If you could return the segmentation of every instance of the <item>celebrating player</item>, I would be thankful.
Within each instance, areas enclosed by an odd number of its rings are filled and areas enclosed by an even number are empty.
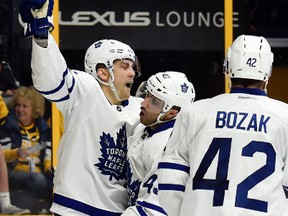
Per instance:
[[[58,161],[54,182],[54,201],[50,210],[57,215],[85,215],[118,216],[127,208],[126,169],[127,138],[139,120],[138,114],[140,107],[140,102],[130,95],[131,87],[135,78],[141,74],[137,67],[137,60],[134,52],[128,45],[118,41],[110,39],[99,40],[91,45],[86,52],[85,59],[85,69],[87,73],[69,69],[52,36],[49,32],[54,28],[49,19],[52,13],[53,1],[29,0],[22,0],[20,4],[20,12],[23,21],[27,23],[26,36],[32,36],[32,75],[34,86],[48,99],[56,104],[64,117],[64,133],[59,144]]]
[[[229,50],[224,64],[231,79],[231,89],[230,94],[222,94],[210,99],[199,100],[180,112],[177,118],[172,135],[167,144],[167,148],[158,168],[159,194],[160,203],[168,214],[174,216],[201,216],[205,215],[222,216],[262,216],[275,215],[288,216],[288,206],[283,187],[288,186],[288,107],[285,103],[266,97],[266,87],[271,73],[273,57],[270,46],[265,38],[251,35],[241,35],[233,43]]]
[[[138,89],[137,94],[145,96],[145,100],[141,102],[140,122],[142,123],[137,126],[129,142],[128,155],[129,164],[128,173],[128,181],[129,203],[131,206],[121,215],[130,216],[136,215],[162,216],[166,214],[159,204],[157,193],[158,188],[157,173],[157,167],[168,139],[170,137],[175,120],[181,108],[193,102],[195,97],[195,91],[191,82],[189,82],[184,73],[171,71],[160,72],[150,77],[147,82],[143,82]]]

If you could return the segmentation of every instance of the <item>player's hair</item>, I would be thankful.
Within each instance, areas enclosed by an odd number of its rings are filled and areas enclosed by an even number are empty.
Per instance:
[[[16,106],[18,98],[23,97],[31,102],[33,113],[33,117],[36,118],[37,118],[44,115],[45,109],[45,98],[32,86],[27,87],[25,86],[20,86],[15,92],[11,101],[8,105],[9,107],[9,109],[13,109]]]
[[[263,84],[264,81],[255,80],[251,79],[250,79],[234,78],[231,79],[233,85],[240,85],[246,88],[250,86],[256,86],[260,88]]]

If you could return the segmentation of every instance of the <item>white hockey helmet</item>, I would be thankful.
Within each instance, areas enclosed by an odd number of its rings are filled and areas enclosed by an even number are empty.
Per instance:
[[[224,71],[228,73],[231,78],[240,78],[258,80],[263,81],[267,81],[270,76],[272,71],[273,55],[269,44],[265,38],[260,36],[244,35],[240,35],[233,43],[228,50],[224,63]]]
[[[136,57],[134,52],[129,45],[126,44],[116,40],[110,39],[105,39],[94,42],[89,48],[88,48],[86,52],[84,61],[85,71],[90,74],[102,83],[103,82],[97,75],[96,66],[99,64],[104,64],[111,74],[112,83],[113,81],[114,83],[113,65],[114,61],[118,59],[120,59],[124,60],[129,59],[133,61],[136,67],[137,65],[138,67],[137,57]],[[135,78],[140,76],[140,72],[139,68],[135,68]]]
[[[146,94],[147,90],[151,94],[160,99],[164,102],[164,106],[161,113],[166,113],[171,107],[175,106],[182,107],[188,104],[193,102],[195,98],[195,90],[193,84],[189,81],[184,73],[173,71],[167,71],[165,72],[161,72],[157,73],[149,78],[147,82],[143,82],[139,87],[136,93],[137,96],[142,96],[140,95]]]

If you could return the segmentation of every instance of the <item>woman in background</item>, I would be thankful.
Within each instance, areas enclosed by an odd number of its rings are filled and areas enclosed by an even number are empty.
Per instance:
[[[43,117],[45,110],[45,100],[43,96],[37,92],[33,86],[28,87],[20,86],[15,92],[11,101],[8,105],[10,111],[5,126],[7,134],[6,143],[2,143],[5,157],[9,170],[9,180],[11,184],[11,190],[21,191],[23,193],[17,193],[17,195],[21,201],[27,200],[27,206],[30,205],[32,213],[46,213],[45,209],[49,209],[51,204],[52,186],[51,179],[47,178],[51,172],[51,130]],[[33,210],[36,206],[37,210]],[[21,196],[25,196],[25,199]]]

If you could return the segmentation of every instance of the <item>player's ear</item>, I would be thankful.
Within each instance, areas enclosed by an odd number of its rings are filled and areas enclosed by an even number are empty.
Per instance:
[[[100,68],[97,70],[97,74],[100,79],[105,82],[109,82],[108,81],[110,77],[110,74],[108,70],[109,69],[104,68]]]
[[[169,117],[172,118],[176,116],[176,115],[180,112],[176,109],[171,108],[169,111]]]
[[[162,120],[168,120],[173,118],[176,117],[179,112],[179,110],[178,109],[174,109],[173,107],[168,111],[166,111],[168,112],[164,115]]]

